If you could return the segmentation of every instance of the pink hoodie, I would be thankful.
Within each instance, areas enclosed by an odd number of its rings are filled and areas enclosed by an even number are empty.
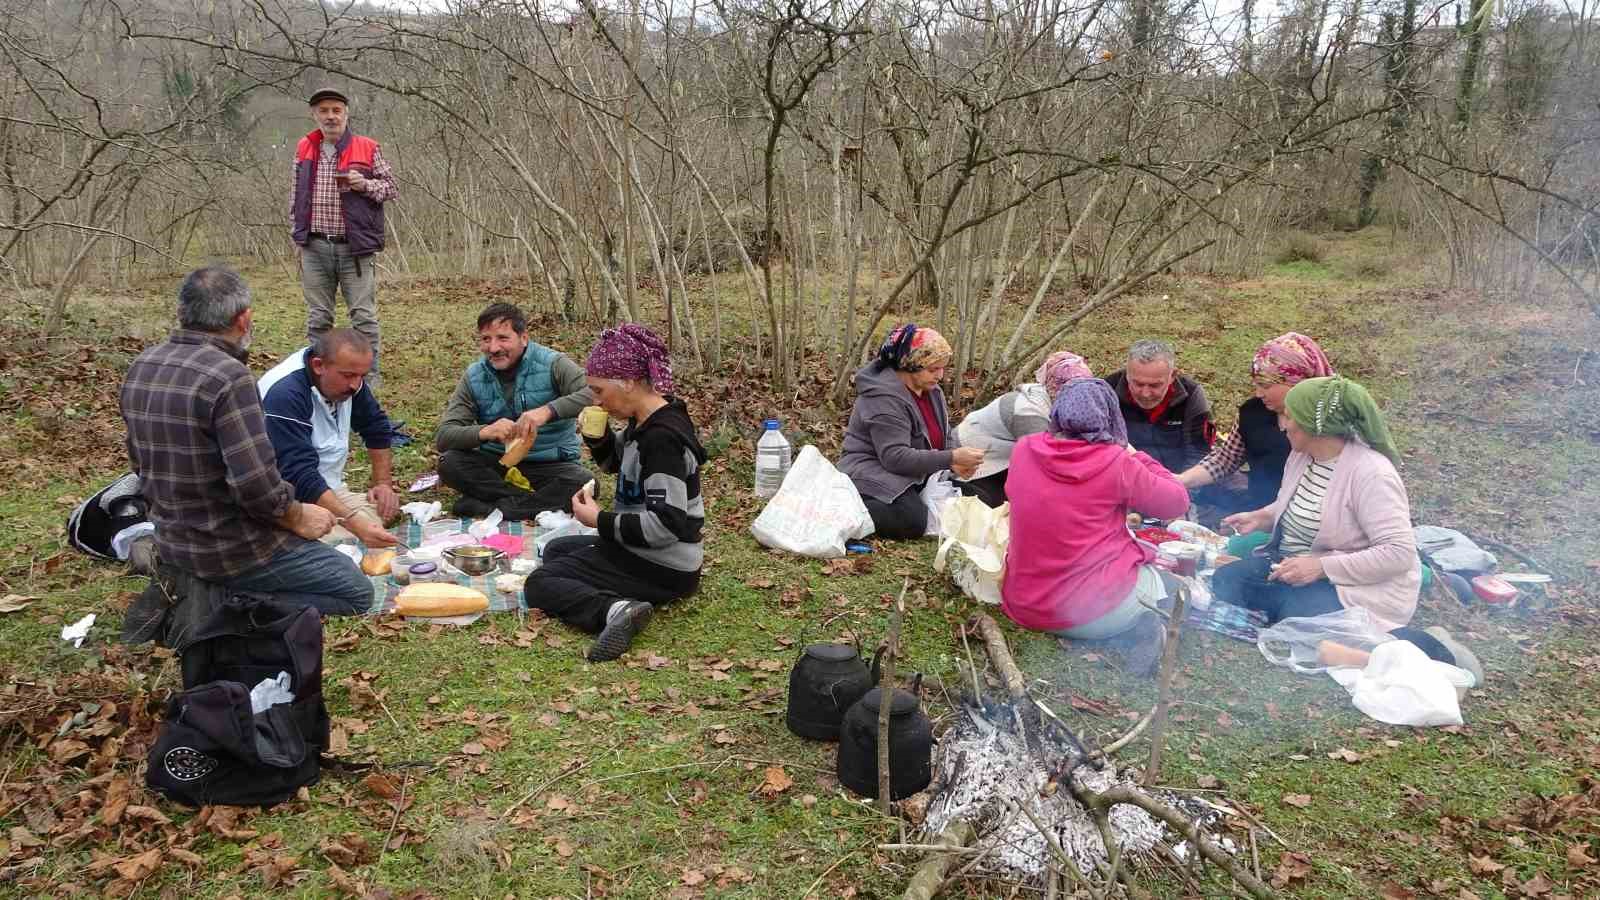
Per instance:
[[[1011,534],[1002,589],[1004,613],[1021,627],[1042,631],[1055,631],[1093,622],[1117,606],[1135,585],[1138,567],[1153,560],[1153,552],[1137,543],[1125,526],[1128,511],[1167,519],[1183,515],[1190,505],[1187,489],[1155,459],[1142,452],[1131,455],[1121,445],[1085,442],[1036,433],[1019,440],[1013,452],[1006,486],[1011,504]]]

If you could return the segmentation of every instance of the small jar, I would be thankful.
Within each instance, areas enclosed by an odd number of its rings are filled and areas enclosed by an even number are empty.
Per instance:
[[[431,562],[418,562],[407,567],[407,583],[426,583],[439,580],[438,564]]]

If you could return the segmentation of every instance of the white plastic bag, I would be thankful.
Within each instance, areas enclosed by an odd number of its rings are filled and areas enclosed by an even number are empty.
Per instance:
[[[993,509],[975,497],[958,497],[944,507],[941,520],[941,543],[934,560],[935,570],[948,572],[951,579],[967,596],[987,604],[1000,604],[1005,559],[1009,541],[1009,502]]]
[[[295,698],[290,688],[292,682],[291,677],[286,671],[280,671],[277,676],[263,679],[250,690],[252,713],[257,714],[264,712],[274,706],[293,702]]]
[[[1381,644],[1393,640],[1392,636],[1375,624],[1368,611],[1361,607],[1348,607],[1338,611],[1311,617],[1288,618],[1258,632],[1258,649],[1268,661],[1303,674],[1323,672],[1327,667],[1318,662],[1318,646],[1321,641],[1329,641],[1359,650],[1371,651]]]
[[[949,470],[943,470],[929,477],[921,491],[921,496],[928,511],[927,524],[924,532],[925,536],[939,536],[942,532],[941,522],[944,509],[949,502],[960,496],[960,490],[951,482]]]
[[[538,514],[536,518],[536,535],[534,539],[535,557],[542,559],[543,550],[551,541],[561,537],[591,535],[598,535],[598,530],[580,524],[570,513],[548,510]]]
[[[762,545],[816,558],[836,558],[844,555],[846,542],[873,534],[874,526],[863,501],[849,477],[840,472],[812,445],[806,445],[800,451],[779,489],[751,525],[751,532]]]
[[[1386,724],[1421,727],[1463,725],[1457,688],[1471,687],[1474,680],[1470,672],[1430,658],[1412,642],[1396,639],[1375,647],[1365,669],[1350,667],[1330,669],[1328,674],[1350,691],[1353,704],[1365,714]]]

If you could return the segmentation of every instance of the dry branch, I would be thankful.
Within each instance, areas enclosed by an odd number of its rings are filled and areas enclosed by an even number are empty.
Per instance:
[[[1180,633],[1186,610],[1189,591],[1187,586],[1181,586],[1175,592],[1174,605],[1166,624],[1165,646],[1158,677],[1158,699],[1151,718],[1150,731],[1151,748],[1149,762],[1144,778],[1146,786],[1156,784],[1159,777],[1167,715],[1171,700],[1172,682],[1176,668]]]
[[[941,849],[931,852],[914,874],[902,896],[902,900],[932,900],[937,894],[945,879],[946,873],[957,854],[958,849],[966,847],[974,838],[974,831],[971,825],[964,821],[956,821],[944,829],[934,843]]]

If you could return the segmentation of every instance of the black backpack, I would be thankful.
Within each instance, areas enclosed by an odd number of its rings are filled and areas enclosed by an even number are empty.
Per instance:
[[[112,541],[118,533],[130,527],[148,521],[149,504],[140,493],[140,480],[137,475],[128,474],[119,478],[77,506],[69,516],[67,523],[67,537],[72,547],[100,559],[117,560]]]
[[[322,693],[322,619],[317,610],[255,595],[242,594],[229,597],[194,632],[192,642],[182,651],[183,692],[169,700],[165,729],[150,752],[147,783],[176,801],[190,804],[271,805],[291,798],[299,787],[317,782],[320,753],[328,746],[330,723]],[[287,671],[295,700],[252,715],[249,696],[252,686]]]

